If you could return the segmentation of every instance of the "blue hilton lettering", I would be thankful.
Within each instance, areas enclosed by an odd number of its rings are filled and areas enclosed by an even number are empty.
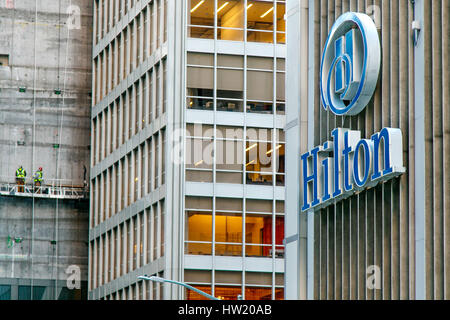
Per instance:
[[[371,139],[360,139],[362,132],[348,129],[337,128],[332,131],[333,142],[327,141],[323,145],[301,155],[301,161],[303,196],[302,212],[327,206],[331,202],[347,198],[357,191],[372,187],[378,183],[395,177],[405,172],[403,165],[403,157],[402,134],[400,129],[390,128],[385,128],[378,133],[372,135]]]

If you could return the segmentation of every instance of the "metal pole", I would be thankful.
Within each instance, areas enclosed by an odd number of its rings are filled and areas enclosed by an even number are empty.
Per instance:
[[[149,276],[139,276],[138,279],[164,283],[165,282],[179,285],[196,292],[212,300],[221,300],[217,298],[204,292],[185,283],[180,282],[172,280],[170,280],[155,276],[147,277]]]

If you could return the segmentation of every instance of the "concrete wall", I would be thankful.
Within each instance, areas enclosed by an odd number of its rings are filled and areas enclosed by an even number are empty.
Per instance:
[[[49,183],[54,179],[63,179],[62,184],[82,186],[89,176],[92,30],[92,1],[86,0],[59,1],[41,0],[24,0],[20,1],[1,1],[0,6],[0,55],[9,55],[9,66],[0,66],[0,182],[13,182],[16,168],[21,164],[26,170],[29,178],[40,165],[44,172],[44,183]],[[83,202],[10,197],[2,197],[0,201],[0,277],[52,279],[66,279],[65,269],[72,264],[81,266],[83,279],[87,279],[88,207]],[[24,238],[22,243],[14,245],[14,253],[18,255],[13,267],[10,255],[13,250],[6,245],[8,235]],[[54,269],[55,253],[58,257],[58,270]],[[50,240],[58,240],[56,245],[51,245]],[[71,1],[73,10],[67,11]],[[25,92],[20,92],[19,88],[25,88]],[[59,144],[59,148],[54,148],[54,144]],[[61,95],[54,91],[61,90]]]

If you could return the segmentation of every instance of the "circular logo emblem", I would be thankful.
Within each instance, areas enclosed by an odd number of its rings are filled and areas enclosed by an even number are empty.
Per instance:
[[[326,41],[321,61],[320,76],[320,82],[321,98],[324,108],[329,109],[337,115],[355,115],[362,111],[371,100],[377,84],[381,62],[380,43],[376,27],[372,19],[365,14],[349,12],[340,16],[333,25]]]

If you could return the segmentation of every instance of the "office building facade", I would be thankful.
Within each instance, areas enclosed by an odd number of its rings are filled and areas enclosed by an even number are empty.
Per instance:
[[[200,299],[200,295],[179,286],[137,280],[138,276],[146,274],[184,282],[222,299],[284,299],[284,257],[285,139],[283,130],[285,125],[285,1],[211,0],[165,1],[161,0],[117,1],[96,0],[94,4],[94,28],[90,229],[89,236],[89,299]]]
[[[287,93],[286,138],[287,142],[286,245],[286,299],[448,299],[450,295],[450,258],[448,249],[450,232],[449,171],[449,63],[449,1],[293,1],[287,0],[287,26],[288,34],[287,57]],[[339,157],[336,147],[329,149],[325,142],[333,142],[336,127],[357,132],[369,144],[381,139],[377,133],[383,132],[384,144],[389,136],[382,128],[390,128],[401,133],[397,150],[388,150],[403,161],[397,169],[399,176],[358,189],[356,193],[349,192],[346,198],[337,199],[320,206],[327,199],[328,187],[319,173],[318,180],[303,168],[315,171],[310,165],[317,158],[305,156],[312,162],[303,161],[301,157],[318,146],[319,169],[330,164],[323,154]],[[338,116],[327,107],[340,99],[329,101],[324,96],[335,97],[333,89],[321,90],[322,68],[327,68],[327,49],[338,58],[342,51],[350,54],[342,59],[356,57],[348,39],[359,29],[354,21],[343,23],[340,17],[349,12],[366,14],[376,30],[374,40],[367,42],[365,55],[379,51],[379,75],[373,93],[361,112],[353,115]],[[374,153],[386,154],[388,146],[374,143]],[[340,51],[342,38],[337,40],[332,31],[345,38],[346,47]],[[336,67],[334,76],[330,72],[327,79],[337,79],[341,65]],[[387,169],[394,159],[387,157],[381,164]],[[367,168],[374,171],[373,178],[377,178],[378,167]],[[334,84],[338,93],[338,80],[333,80],[327,84]],[[360,178],[362,172],[354,170],[353,176]],[[313,183],[317,183],[321,188],[315,193]],[[365,163],[379,164],[366,157]],[[336,174],[345,174],[346,168]],[[380,50],[375,46],[379,40]]]

